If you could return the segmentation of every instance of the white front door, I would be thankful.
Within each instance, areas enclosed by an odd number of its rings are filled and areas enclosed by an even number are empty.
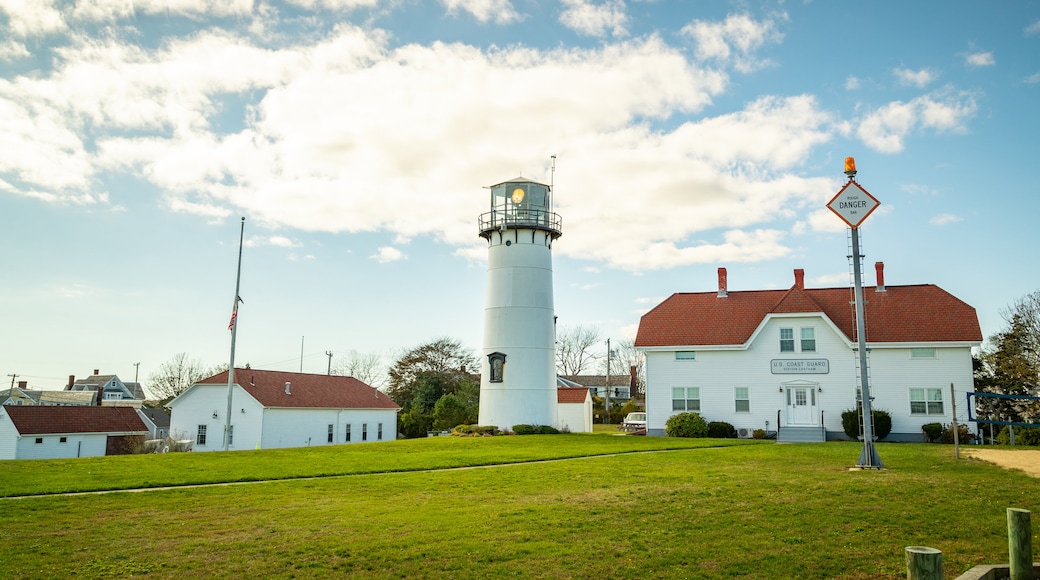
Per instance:
[[[787,425],[815,425],[818,412],[816,387],[811,385],[787,386],[786,391]]]

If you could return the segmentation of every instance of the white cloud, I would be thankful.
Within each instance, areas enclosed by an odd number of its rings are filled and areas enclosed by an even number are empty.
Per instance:
[[[1040,33],[1040,20],[1037,21],[1029,25],[1025,30],[1025,35],[1031,35]]]
[[[492,21],[498,24],[506,24],[520,20],[521,16],[516,12],[509,0],[440,0],[450,14],[461,10],[470,14],[480,22],[484,23]]]
[[[694,40],[697,60],[717,62],[724,65],[731,65],[740,72],[749,72],[770,64],[767,60],[760,60],[754,52],[768,44],[777,44],[783,40],[783,34],[779,32],[776,20],[756,21],[746,14],[731,14],[722,22],[712,22],[696,20],[682,27],[682,34]],[[782,15],[780,19],[785,20],[787,15]]]
[[[937,76],[931,71],[927,69],[923,69],[916,71],[904,68],[896,68],[893,72],[901,84],[915,87],[923,89],[926,86],[936,80]]]
[[[400,251],[395,248],[387,246],[378,248],[376,253],[369,257],[380,263],[388,263],[406,259],[406,256]]]
[[[962,221],[964,219],[960,217],[953,214],[944,213],[935,216],[929,220],[929,223],[933,225],[941,226]]]
[[[706,262],[750,262],[788,255],[786,224],[821,206],[834,193],[832,180],[799,177],[794,171],[842,126],[810,96],[762,97],[738,111],[716,116],[698,116],[726,86],[725,74],[696,64],[655,36],[584,49],[537,50],[520,46],[485,50],[462,44],[409,45],[390,49],[385,32],[341,25],[320,40],[268,50],[232,33],[208,31],[145,49],[116,39],[77,39],[57,53],[53,70],[0,82],[0,121],[15,154],[0,156],[0,179],[23,194],[56,201],[105,203],[105,196],[94,190],[100,172],[123,173],[158,188],[165,207],[215,220],[249,214],[251,223],[278,229],[332,232],[384,232],[395,236],[394,246],[422,235],[456,247],[456,254],[478,261],[487,256],[475,233],[475,217],[487,208],[483,187],[518,174],[547,180],[550,152],[559,154],[555,202],[566,226],[554,253],[637,272]],[[740,60],[773,37],[771,26],[731,17],[721,36]],[[401,251],[388,245],[370,257],[382,262],[406,259]],[[652,121],[669,119],[686,114],[687,120],[669,129],[651,129]],[[245,101],[234,117],[222,108],[229,99]],[[923,126],[926,106],[917,106],[915,122]]]
[[[285,236],[277,235],[261,236],[263,235],[254,235],[245,240],[244,245],[247,247],[274,246],[275,247],[290,248],[301,247],[302,243],[291,239]]]
[[[24,44],[13,39],[8,39],[6,40],[0,40],[0,61],[13,61],[20,58],[30,56],[30,53]]]
[[[844,84],[845,89],[851,91],[858,90],[861,86],[861,80],[853,75],[849,75],[846,79],[845,86]]]
[[[873,149],[885,153],[896,153],[903,150],[905,138],[918,126],[943,131],[964,131],[964,122],[976,112],[977,106],[973,97],[968,93],[945,90],[916,98],[909,102],[896,101],[882,107],[866,115],[859,123],[856,135]]]
[[[968,53],[964,55],[966,65],[974,68],[992,66],[996,64],[995,58],[992,52],[975,52],[973,53]]]
[[[616,37],[627,36],[628,32],[626,27],[628,20],[625,3],[621,0],[607,0],[598,4],[588,0],[563,0],[564,9],[560,16],[560,22],[569,28],[581,34],[589,36],[602,37],[609,33]]]
[[[1036,84],[1040,83],[1040,72],[1031,75],[1025,78],[1024,81],[1029,84]]]
[[[15,38],[22,38],[33,37],[56,33],[66,29],[65,20],[60,10],[54,6],[56,2],[45,0],[0,0],[0,13],[8,17],[7,29]]]

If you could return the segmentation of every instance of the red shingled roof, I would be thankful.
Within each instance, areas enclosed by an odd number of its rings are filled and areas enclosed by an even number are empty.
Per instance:
[[[586,388],[572,388],[564,387],[557,389],[558,395],[558,403],[584,403],[589,390]]]
[[[857,340],[854,330],[855,316],[852,291],[848,288],[805,289],[795,286],[787,290],[745,291],[729,292],[726,297],[719,297],[717,292],[675,293],[641,318],[635,343],[637,347],[738,345],[745,343],[769,313],[824,313],[851,342]],[[905,342],[981,342],[982,335],[975,309],[935,285],[910,285],[906,286],[888,286],[885,291],[877,292],[875,287],[864,287],[866,329],[868,343]]]
[[[50,406],[5,406],[4,410],[11,419],[19,434],[24,435],[91,433],[127,433],[148,432],[147,428],[133,407]]]
[[[235,368],[235,383],[239,385],[265,407],[299,408],[400,409],[386,394],[352,377]],[[228,372],[227,371],[197,382],[200,384],[227,384]],[[290,394],[285,393],[286,382],[291,383]]]

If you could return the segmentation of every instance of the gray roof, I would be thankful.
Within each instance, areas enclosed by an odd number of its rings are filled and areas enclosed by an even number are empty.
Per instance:
[[[152,423],[157,427],[162,428],[169,428],[170,424],[170,415],[162,409],[156,408],[142,408],[138,411],[146,416],[147,416]]]

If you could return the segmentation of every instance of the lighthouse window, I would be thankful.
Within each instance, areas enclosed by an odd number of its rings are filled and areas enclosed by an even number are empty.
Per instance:
[[[506,355],[500,352],[496,352],[489,355],[488,354],[490,370],[489,382],[503,382],[504,366]]]

